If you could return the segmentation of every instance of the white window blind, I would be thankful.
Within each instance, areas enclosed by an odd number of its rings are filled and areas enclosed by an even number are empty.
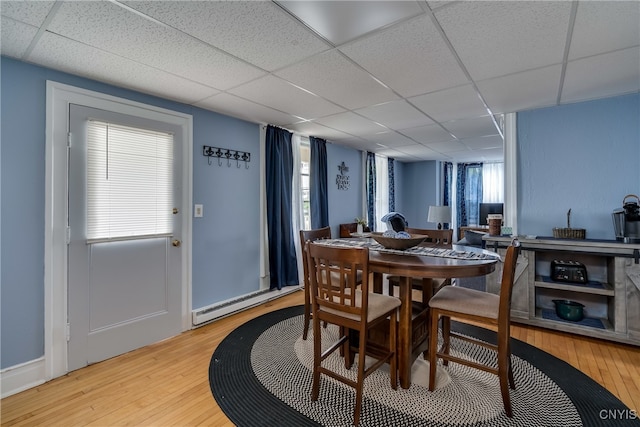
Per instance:
[[[173,184],[173,135],[165,133],[90,120],[88,124],[87,148],[87,242],[172,235]]]

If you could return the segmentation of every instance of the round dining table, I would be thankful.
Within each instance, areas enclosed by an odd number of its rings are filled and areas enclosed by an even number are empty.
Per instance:
[[[411,366],[420,353],[427,350],[428,342],[429,323],[428,307],[421,306],[416,310],[412,300],[412,278],[430,279],[439,278],[458,278],[480,276],[492,273],[495,269],[498,258],[480,259],[467,259],[432,256],[388,253],[369,248],[369,269],[373,274],[373,286],[374,292],[382,293],[383,274],[399,276],[399,297],[401,301],[398,324],[398,374],[401,387],[407,389],[411,384]],[[446,247],[459,251],[474,252],[485,250],[463,246],[450,245]],[[423,280],[425,284],[430,282]]]

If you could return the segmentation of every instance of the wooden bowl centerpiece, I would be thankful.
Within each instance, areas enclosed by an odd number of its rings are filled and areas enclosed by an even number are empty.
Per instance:
[[[416,246],[423,242],[428,236],[426,235],[410,234],[410,238],[406,238],[388,237],[384,236],[380,233],[372,233],[371,237],[384,247],[388,249],[405,250]]]

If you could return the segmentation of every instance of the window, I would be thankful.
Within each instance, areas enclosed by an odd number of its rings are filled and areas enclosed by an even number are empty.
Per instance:
[[[87,149],[87,240],[94,241],[147,237],[163,235],[171,235],[173,226],[173,134],[151,131],[92,120],[88,122]]]
[[[376,178],[375,201],[376,223],[375,230],[383,232],[387,230],[387,225],[381,221],[381,218],[389,212],[389,191],[388,162],[386,157],[375,155],[376,171]]]
[[[504,203],[504,163],[500,162],[492,163],[459,163],[455,165],[447,163],[444,170],[445,178],[444,202],[453,206],[455,227],[480,224],[479,203]]]
[[[499,163],[483,163],[482,167],[483,193],[482,202],[487,203],[504,203],[504,163]]]
[[[310,195],[310,146],[308,140],[306,142],[301,140],[300,147],[300,167],[301,189],[302,214],[303,216],[302,221],[303,229],[307,230],[311,230]]]
[[[463,198],[466,211],[466,225],[472,224],[475,225],[479,224],[479,205],[482,201],[483,188],[482,171],[482,164],[467,164],[463,170],[464,176],[462,177],[464,180]]]

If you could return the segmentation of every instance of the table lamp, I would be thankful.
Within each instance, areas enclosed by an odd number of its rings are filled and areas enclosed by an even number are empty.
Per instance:
[[[451,219],[451,206],[430,206],[429,208],[427,221],[438,224],[437,228],[442,230],[442,223],[450,223]]]

